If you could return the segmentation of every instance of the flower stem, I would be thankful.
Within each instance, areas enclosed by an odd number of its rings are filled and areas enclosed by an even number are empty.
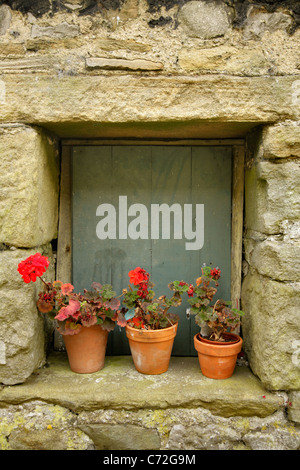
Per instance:
[[[49,291],[49,287],[45,280],[41,277],[39,277],[46,287],[47,289],[47,291]]]

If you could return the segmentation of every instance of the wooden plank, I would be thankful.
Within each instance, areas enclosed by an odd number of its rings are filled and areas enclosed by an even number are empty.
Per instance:
[[[71,199],[71,154],[72,148],[67,146],[63,146],[61,156],[61,169],[60,192],[59,214],[58,235],[57,257],[56,278],[65,283],[71,282],[72,272],[72,244]],[[54,341],[54,349],[64,349],[64,344],[61,335],[55,330]]]
[[[192,162],[192,176],[193,204],[197,202],[204,204],[204,247],[193,255],[197,260],[198,273],[197,277],[201,276],[201,268],[204,263],[208,266],[220,268],[222,273],[216,298],[223,298],[229,301],[230,295],[231,263],[230,264],[231,250],[231,186],[232,164],[232,147],[211,147],[201,148],[193,147],[192,152],[193,157]],[[199,326],[195,324],[194,317],[191,317],[191,326],[192,336],[199,332]],[[191,282],[195,282],[194,278]]]
[[[93,147],[80,146],[73,149],[73,201],[72,205],[73,215],[73,283],[76,290],[89,289],[93,281],[112,284],[118,296],[128,284],[128,272],[138,266],[151,270],[151,247],[149,239],[130,239],[130,224],[135,217],[126,214],[132,204],[150,202],[151,180],[151,147],[121,147],[117,146]],[[109,238],[99,239],[96,234],[96,226],[102,220],[108,216],[100,217],[96,215],[97,207],[102,204],[109,204],[116,210],[116,239]],[[128,342],[125,336],[125,331],[116,326],[114,332],[109,335],[107,354],[130,354]],[[127,209],[119,208],[119,196],[127,197]],[[125,220],[124,224],[120,224],[120,215],[121,211]],[[124,228],[120,236],[120,225]],[[127,235],[127,222],[129,232]]]
[[[72,267],[72,282],[76,291],[83,291],[83,289],[90,289],[93,282],[106,283],[111,283],[111,272],[109,260],[111,249],[110,244],[110,240],[105,240],[100,244],[96,234],[96,228],[98,220],[96,213],[97,207],[102,203],[108,203],[111,196],[111,179],[112,175],[111,158],[111,147],[101,147],[101,154],[98,147],[87,147],[74,147],[72,158],[72,179],[73,183],[72,206],[72,213],[73,217],[72,226],[72,252],[73,256]]]
[[[232,306],[236,308],[240,308],[241,288],[242,266],[242,255],[243,233],[243,216],[244,194],[244,152],[245,154],[244,146],[235,146],[233,149],[233,173],[232,196],[232,230],[231,253],[231,296]]]
[[[106,138],[98,139],[63,139],[63,145],[76,146],[97,146],[118,145],[123,146],[127,145],[131,146],[136,145],[149,146],[163,146],[161,145],[168,146],[177,145],[184,146],[223,146],[244,145],[244,139],[159,139],[155,138],[151,139],[137,138],[135,139],[131,138],[125,139],[127,138],[111,139]]]
[[[183,220],[183,212],[184,204],[191,203],[191,147],[172,147],[158,146],[160,147],[152,147],[152,204],[168,204],[170,208],[174,204],[180,204]],[[183,221],[181,221],[182,231],[182,239],[174,239],[174,229],[175,222],[173,214],[170,215],[170,239],[161,239],[162,229],[161,225],[162,219],[160,216],[160,239],[152,239],[152,272],[153,280],[156,284],[155,291],[157,295],[164,295],[171,297],[173,292],[168,289],[169,282],[175,280],[185,280],[190,279],[193,262],[192,252],[185,250],[185,245]],[[185,296],[183,302],[180,307],[170,310],[179,315],[180,319],[176,337],[175,337],[172,354],[181,356],[189,355],[190,349],[190,322],[186,316],[186,310],[189,306]]]
[[[66,283],[71,282],[72,262],[72,253],[71,212],[71,149],[68,147],[62,147],[61,164],[60,198],[58,234],[57,263],[57,278]]]
[[[129,214],[129,210],[134,208],[133,204],[143,204],[147,207],[150,207],[151,195],[151,148],[143,146],[139,147],[131,146],[114,146],[112,149],[112,176],[111,181],[112,187],[111,202],[118,210],[119,215],[123,216],[123,223],[117,223],[118,228],[122,227],[122,233],[118,233],[116,240],[111,240],[111,244],[113,252],[111,258],[112,268],[112,284],[117,293],[121,293],[123,288],[127,287],[129,283],[128,272],[138,266],[151,272],[152,255],[151,248],[151,241],[148,237],[145,239],[140,238],[134,239],[137,233],[141,231],[141,226],[133,227],[133,235],[131,223],[138,217],[142,217],[142,214],[138,212]],[[125,329],[116,326],[111,336],[111,342],[108,346],[108,353],[113,353],[114,355],[125,354],[130,354],[129,344],[125,334]],[[119,204],[119,196],[127,196],[127,211],[124,206],[123,212]],[[148,233],[150,227],[149,212],[148,210]],[[101,147],[97,149],[101,152]]]

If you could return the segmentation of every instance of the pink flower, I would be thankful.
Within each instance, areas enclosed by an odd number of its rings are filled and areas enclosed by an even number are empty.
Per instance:
[[[89,327],[95,325],[97,322],[97,316],[95,315],[86,315],[85,317],[81,318],[81,322],[83,326]]]
[[[73,291],[74,287],[74,286],[69,283],[65,283],[67,284],[62,284],[61,287],[62,294],[67,295],[71,293]]]

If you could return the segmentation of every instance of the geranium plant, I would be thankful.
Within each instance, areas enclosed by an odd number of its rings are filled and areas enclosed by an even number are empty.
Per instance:
[[[74,288],[70,283],[63,283],[58,280],[51,282],[47,282],[41,277],[48,268],[49,264],[48,258],[38,253],[27,258],[18,265],[18,271],[21,275],[25,283],[35,282],[39,277],[42,281],[44,288],[38,295],[37,306],[40,312],[47,314],[53,319],[58,322],[58,329],[61,334],[66,335],[71,335],[78,334],[83,326],[87,327],[98,324],[104,329],[109,331],[113,329],[116,323],[122,326],[126,324],[124,314],[126,310],[120,308],[120,300],[116,297],[116,293],[112,290],[112,286],[108,284],[102,285],[98,283],[94,282],[90,291],[84,289],[83,294],[73,292]]]
[[[174,290],[174,295],[169,299],[165,295],[155,298],[155,293],[153,289],[154,285],[150,280],[150,274],[143,268],[137,267],[128,273],[130,283],[133,287],[129,285],[128,289],[123,289],[124,296],[123,301],[128,310],[125,314],[125,318],[129,326],[139,329],[149,329],[153,330],[165,328],[178,322],[179,316],[168,311],[172,307],[178,307],[181,303],[181,296],[182,290],[179,285],[176,289],[169,285],[170,289]]]
[[[219,268],[213,268],[204,265],[202,268],[202,273],[201,277],[197,278],[195,285],[185,283],[188,288],[189,299],[188,300],[191,306],[190,311],[192,315],[195,315],[195,321],[200,327],[206,324],[211,331],[207,339],[220,342],[225,342],[224,333],[228,332],[232,332],[240,325],[240,318],[245,312],[231,307],[231,302],[220,299],[213,302],[213,298],[217,292],[218,282],[222,273]],[[178,281],[176,281],[174,287],[176,288]]]

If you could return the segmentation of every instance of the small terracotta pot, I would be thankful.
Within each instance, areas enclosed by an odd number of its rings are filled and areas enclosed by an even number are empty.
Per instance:
[[[197,333],[194,337],[194,345],[198,355],[201,372],[207,377],[215,379],[225,379],[231,377],[234,371],[238,354],[241,350],[243,341],[241,337],[232,333],[226,333],[227,338],[232,338],[232,342],[217,342],[208,340],[203,338]]]
[[[90,327],[83,327],[77,335],[63,335],[64,342],[66,347],[70,367],[73,372],[84,374],[91,373],[101,370],[104,366],[106,349],[108,336],[108,331],[101,328],[101,325],[94,325]]]
[[[146,330],[133,328],[126,325],[126,335],[128,339],[133,360],[136,370],[144,374],[155,375],[162,374],[168,370],[171,354],[175,336],[176,337],[178,322],[170,327],[157,330]]]

